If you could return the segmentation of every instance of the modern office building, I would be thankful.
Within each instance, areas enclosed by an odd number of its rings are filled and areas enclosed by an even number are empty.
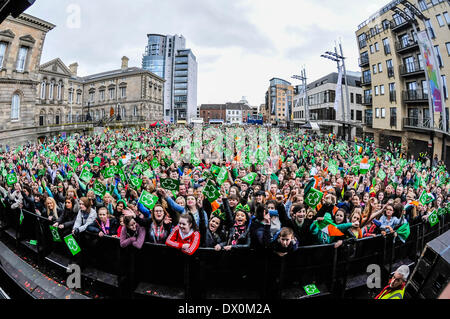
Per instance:
[[[309,115],[307,120],[305,97],[303,86],[296,86],[294,99],[293,118],[294,126],[297,127],[308,122],[314,122],[318,124],[321,132],[326,133],[333,133],[343,137],[343,132],[342,101],[343,103],[345,112],[347,112],[347,96],[345,88],[345,77],[342,77],[342,96],[341,103],[338,103],[336,111],[335,108],[336,89],[338,81],[338,72],[333,72],[307,85],[307,92]],[[351,136],[362,136],[362,102],[361,73],[348,71],[347,76],[350,107],[350,116]]]
[[[286,127],[288,122],[291,122],[292,118],[294,88],[290,82],[277,78],[272,78],[270,81],[270,86],[266,93],[266,102],[263,111],[264,122],[269,123],[274,126],[279,126]]]
[[[165,80],[164,89],[164,120],[176,123],[190,123],[190,119],[197,117],[197,73],[198,68],[196,58],[190,49],[186,49],[186,42],[183,36],[173,35],[148,34],[148,44],[143,57],[142,68],[148,70],[157,75]]]
[[[422,55],[416,32],[427,31],[437,60],[436,63],[431,62],[441,75],[436,81],[441,80],[443,91],[442,104],[445,104],[447,123],[449,119],[448,80],[450,76],[450,6],[448,1],[427,0],[409,1],[419,10],[422,17],[416,15],[414,23],[394,10],[410,11],[405,6],[403,1],[392,1],[358,26],[356,33],[360,56],[359,66],[362,72],[362,78],[364,113],[364,134],[374,138],[376,144],[385,147],[391,141],[402,144],[402,152],[417,156],[424,151],[433,157],[435,153],[441,159],[445,152],[450,155],[450,136],[443,131],[443,112],[436,112],[431,109],[429,101],[431,97],[426,78],[426,60]],[[446,149],[444,145],[444,134],[446,134]]]

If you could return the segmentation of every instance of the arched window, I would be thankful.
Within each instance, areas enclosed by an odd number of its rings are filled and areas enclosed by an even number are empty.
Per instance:
[[[54,98],[54,81],[51,81],[49,89],[49,100],[53,100]]]
[[[41,84],[41,93],[40,97],[41,99],[45,99],[46,93],[46,81],[44,80]]]
[[[62,98],[62,85],[61,80],[58,84],[57,91],[57,99],[59,102]]]
[[[39,120],[39,126],[44,126],[45,120],[45,111],[43,110],[40,111]]]
[[[55,124],[59,125],[60,124],[61,116],[61,111],[59,110],[56,111],[55,120]]]
[[[14,94],[12,99],[11,110],[11,120],[19,120],[20,108],[20,98],[19,94]]]

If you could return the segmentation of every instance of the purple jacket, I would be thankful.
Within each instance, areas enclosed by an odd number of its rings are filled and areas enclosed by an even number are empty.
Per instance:
[[[145,228],[141,226],[137,225],[137,237],[128,237],[127,231],[127,227],[122,227],[122,230],[120,236],[120,246],[123,248],[128,247],[126,246],[133,245],[136,249],[141,249],[145,239]]]

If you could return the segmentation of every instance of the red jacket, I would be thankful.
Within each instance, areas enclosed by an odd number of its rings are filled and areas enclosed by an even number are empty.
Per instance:
[[[183,244],[188,244],[190,245],[187,251],[182,250],[182,252],[191,255],[198,249],[200,242],[200,235],[198,231],[194,231],[192,234],[187,237],[183,239],[182,238],[180,234],[179,226],[178,225],[174,227],[174,228],[170,235],[168,237],[166,241],[166,245],[172,247],[179,249],[181,249]]]

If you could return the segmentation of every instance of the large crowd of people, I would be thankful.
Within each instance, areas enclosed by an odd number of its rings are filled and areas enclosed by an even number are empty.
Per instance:
[[[283,257],[301,246],[319,244],[334,244],[336,248],[349,238],[360,238],[392,233],[402,242],[408,237],[408,226],[430,221],[430,216],[449,212],[450,198],[449,174],[443,163],[434,158],[406,156],[397,144],[381,150],[370,140],[343,141],[332,134],[311,134],[295,130],[279,132],[279,145],[268,143],[268,157],[258,157],[252,162],[245,155],[230,149],[232,159],[201,159],[194,161],[184,161],[172,155],[180,151],[174,144],[180,141],[172,136],[174,126],[162,126],[153,128],[109,130],[93,135],[60,136],[44,142],[3,149],[0,153],[0,194],[3,205],[14,209],[25,210],[48,219],[62,238],[71,234],[78,239],[85,231],[101,236],[116,236],[121,247],[133,246],[139,250],[145,242],[164,244],[191,256],[200,247],[209,247],[217,251],[249,248],[266,249]],[[270,157],[274,148],[279,148],[278,158]]]

